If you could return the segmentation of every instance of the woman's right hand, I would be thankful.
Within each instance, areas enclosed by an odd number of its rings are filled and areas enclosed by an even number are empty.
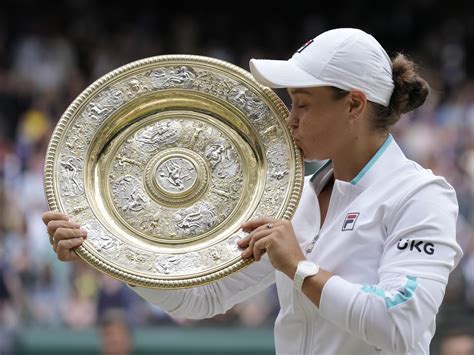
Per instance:
[[[60,261],[72,261],[78,259],[77,255],[74,251],[75,248],[79,247],[87,236],[87,231],[80,229],[80,225],[69,221],[69,217],[63,213],[50,211],[43,214],[42,219],[47,228],[50,242]]]

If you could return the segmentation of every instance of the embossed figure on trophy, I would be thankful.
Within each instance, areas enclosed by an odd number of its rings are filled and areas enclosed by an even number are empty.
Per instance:
[[[69,138],[66,143],[66,147],[70,150],[79,150],[84,149],[85,145],[85,143],[82,138],[81,136],[75,136]]]
[[[228,146],[222,141],[215,141],[210,143],[206,146],[205,153],[205,157],[208,161],[214,174],[221,179],[235,176],[240,170],[240,166],[236,160],[232,158],[233,148]]]
[[[149,200],[139,191],[137,187],[139,183],[137,179],[132,176],[128,175],[120,178],[113,184],[113,191],[115,196],[119,201],[119,207],[124,211],[129,211],[138,212],[144,209],[145,205]]]
[[[177,264],[179,260],[180,259],[176,256],[172,255],[159,259],[156,263],[156,267],[158,271],[164,274],[170,274],[173,270],[173,266]]]
[[[157,126],[152,126],[148,127],[143,131],[136,135],[136,140],[139,142],[147,144],[155,144],[159,142],[162,135],[166,133],[168,129],[169,125],[168,121],[165,126],[161,125]]]
[[[202,124],[197,124],[197,125],[192,128],[194,128],[194,132],[189,142],[189,147],[193,148],[196,143],[198,139],[200,134],[202,133],[204,129]]]
[[[185,185],[184,184],[184,180],[190,180],[192,179],[189,174],[183,174],[182,169],[184,168],[183,167],[174,161],[170,161],[166,166],[167,172],[167,176],[166,178],[169,183],[174,187],[175,187],[180,190],[184,189]],[[163,177],[166,175],[163,171],[159,174]]]
[[[219,97],[225,98],[226,95],[236,83],[234,80],[229,80],[229,79],[219,75],[217,75],[206,70],[201,71],[196,72],[197,75],[195,87],[200,91],[207,92]]]
[[[118,165],[121,167],[125,166],[125,164],[135,165],[136,166],[140,167],[143,165],[140,162],[135,160],[128,157],[123,154],[121,154],[117,156],[118,161]]]
[[[129,203],[128,205],[122,207],[125,207],[125,210],[130,210],[136,212],[141,211],[144,207],[144,203],[148,202],[147,201],[141,194],[140,192],[135,189],[134,189],[130,195],[130,198],[127,199]]]
[[[212,260],[217,261],[220,259],[221,259],[221,255],[217,248],[214,247],[209,250],[209,254]]]
[[[157,173],[160,186],[169,192],[182,191],[192,186],[195,181],[196,181],[197,173],[193,165],[188,160],[177,157],[175,157],[166,161],[158,167]]]
[[[212,227],[216,223],[217,217],[215,207],[211,207],[205,204],[200,204],[184,210],[178,211],[175,216],[176,220],[176,230],[179,235],[190,235],[198,233],[202,233]]]
[[[155,87],[181,87],[190,88],[195,80],[197,76],[192,71],[185,66],[182,66],[178,68],[174,68],[158,69],[153,71],[150,76],[152,82]]]
[[[138,79],[134,78],[132,78],[127,82],[126,89],[127,96],[130,98],[132,98],[134,97],[141,92],[142,88],[142,84],[141,83]]]
[[[84,189],[83,185],[79,178],[79,173],[80,171],[78,167],[80,163],[79,159],[75,157],[68,157],[60,161],[60,165],[63,167],[65,174],[64,173],[65,182],[63,192],[63,196],[75,196],[83,193]]]
[[[66,143],[66,147],[71,151],[75,151],[76,153],[80,151],[85,150],[90,142],[93,133],[90,126],[83,124],[75,123],[72,128],[71,133],[68,137]]]
[[[165,274],[189,272],[190,271],[198,271],[201,269],[200,254],[193,252],[187,254],[182,256],[174,255],[163,255],[157,258],[155,265],[156,269],[161,273]]]
[[[123,94],[121,90],[114,88],[107,90],[103,92],[101,97],[96,101],[89,104],[87,111],[88,113],[88,117],[94,120],[99,121],[103,120],[105,117],[107,115],[123,103]]]
[[[152,255],[148,253],[143,253],[129,247],[128,247],[124,249],[124,253],[123,253],[128,262],[132,265],[137,269],[142,270],[151,270],[153,266],[152,265]]]
[[[69,213],[69,214],[78,215],[89,208],[87,205],[81,205],[73,208]]]
[[[110,108],[106,107],[102,107],[97,104],[94,102],[92,102],[89,107],[89,117],[95,120],[101,120],[103,116],[107,114],[110,110]]]
[[[286,158],[286,149],[283,145],[279,144],[274,144],[269,147],[266,154],[270,167],[269,173],[270,177],[277,180],[281,180],[289,174],[288,167],[288,162]]]
[[[287,174],[288,176],[288,170],[280,170],[274,169],[271,173],[270,175],[271,177],[277,179],[275,180],[280,180],[284,178]]]
[[[217,194],[218,195],[226,199],[227,200],[231,199],[232,200],[236,200],[238,197],[240,190],[240,184],[236,183],[229,185],[226,190],[225,190],[221,188],[217,188],[215,184],[211,184],[211,190]]]
[[[268,112],[265,106],[258,98],[258,97],[249,90],[243,86],[239,85],[234,87],[228,92],[227,97],[230,102],[234,104],[248,114],[251,119],[258,120],[262,119]]]
[[[157,212],[152,216],[145,216],[139,225],[140,229],[146,231],[150,233],[155,233],[161,230],[162,224],[166,224],[166,222],[162,221],[161,220],[161,212]]]
[[[97,221],[88,221],[83,227],[88,231],[89,239],[94,248],[99,252],[113,252],[117,257],[120,253],[120,249],[123,243],[120,240],[113,237],[104,233]]]
[[[179,227],[184,229],[193,230],[200,227],[202,222],[203,217],[201,213],[201,206],[197,212],[190,213],[186,215],[178,225]]]
[[[224,145],[225,144],[217,142],[215,143],[211,143],[206,150],[205,155],[213,169],[223,160],[223,156],[226,155],[227,149]]]
[[[179,123],[169,121],[165,121],[148,127],[136,133],[135,138],[136,141],[144,144],[146,148],[151,149],[156,149],[163,145],[170,144],[174,143],[177,139],[178,135]]]

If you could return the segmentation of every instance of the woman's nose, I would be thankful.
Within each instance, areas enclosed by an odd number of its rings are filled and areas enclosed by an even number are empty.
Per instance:
[[[299,120],[297,115],[295,111],[296,110],[292,108],[290,111],[287,121],[287,126],[292,129],[297,128],[298,126],[298,122]]]

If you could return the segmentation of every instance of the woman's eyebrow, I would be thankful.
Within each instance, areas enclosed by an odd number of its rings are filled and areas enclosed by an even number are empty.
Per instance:
[[[288,89],[288,91],[290,95],[301,94],[306,95],[310,95],[310,92],[304,89]]]

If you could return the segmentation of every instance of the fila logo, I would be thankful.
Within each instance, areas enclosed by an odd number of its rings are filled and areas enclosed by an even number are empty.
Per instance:
[[[305,49],[312,43],[314,42],[314,39],[310,39],[312,40],[309,40],[302,46],[297,50],[297,53],[300,53]]]
[[[342,231],[353,230],[359,214],[358,212],[351,212],[346,215],[345,219],[343,224]]]

